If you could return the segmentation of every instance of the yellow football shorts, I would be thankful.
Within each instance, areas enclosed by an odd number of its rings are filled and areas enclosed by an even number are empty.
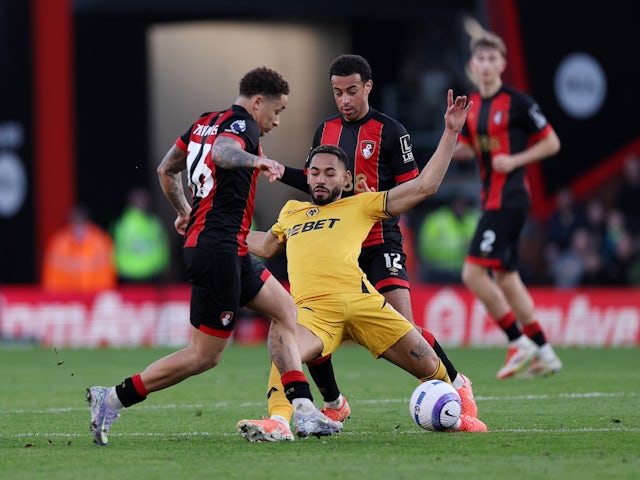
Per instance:
[[[308,300],[298,305],[298,323],[308,328],[321,339],[323,346],[322,357],[335,351],[345,339],[351,339],[369,350],[376,359],[415,327],[390,305],[380,293],[373,293],[342,293],[323,296]]]

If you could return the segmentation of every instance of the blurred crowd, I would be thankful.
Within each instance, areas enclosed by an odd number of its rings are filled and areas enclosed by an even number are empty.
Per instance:
[[[56,292],[83,292],[87,293],[114,288],[119,284],[132,283],[157,283],[168,279],[171,254],[167,230],[158,216],[153,213],[150,194],[146,189],[137,187],[130,192],[124,209],[120,217],[116,218],[107,228],[103,228],[92,220],[90,210],[82,205],[75,206],[69,214],[67,221],[52,237],[48,242],[44,253],[42,265],[42,285],[46,290]]]
[[[640,156],[632,155],[625,162],[623,172],[608,203],[605,199],[594,197],[580,203],[576,202],[569,190],[561,190],[557,195],[557,209],[547,224],[544,246],[544,254],[550,283],[559,287],[567,287],[601,285],[640,285]]]
[[[608,188],[578,202],[569,188],[562,189],[556,193],[556,209],[546,222],[529,221],[524,233],[520,251],[522,276],[527,283],[565,288],[584,286],[609,286],[640,285],[640,155],[633,153],[625,161],[622,172]],[[478,215],[477,204],[465,192],[460,192],[427,213],[413,231],[415,255],[418,259],[414,275],[420,282],[439,283],[461,283],[460,274],[462,266]]]

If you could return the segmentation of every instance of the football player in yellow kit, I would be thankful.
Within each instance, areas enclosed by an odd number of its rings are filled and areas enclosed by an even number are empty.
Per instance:
[[[247,242],[251,253],[264,258],[270,258],[286,250],[291,293],[298,309],[298,323],[296,337],[302,360],[307,361],[332,353],[347,338],[367,348],[375,358],[383,357],[423,381],[437,378],[451,383],[445,368],[433,349],[408,320],[395,310],[371,284],[359,266],[358,259],[362,244],[373,224],[379,220],[404,213],[436,192],[449,166],[458,134],[464,123],[470,106],[465,96],[454,97],[451,89],[447,94],[448,107],[445,116],[445,129],[437,149],[418,177],[384,192],[371,192],[365,183],[361,185],[367,192],[341,199],[343,187],[353,180],[345,151],[334,145],[319,145],[309,155],[308,180],[312,201],[291,200],[286,203],[270,232],[250,232]],[[283,402],[270,402],[270,418],[261,420],[241,420],[238,424],[238,432],[249,441],[269,441],[294,440],[288,425],[291,411],[279,377],[271,373],[268,394],[282,396]],[[486,426],[478,418],[462,415],[453,431],[487,431]],[[298,436],[305,431],[293,421]]]

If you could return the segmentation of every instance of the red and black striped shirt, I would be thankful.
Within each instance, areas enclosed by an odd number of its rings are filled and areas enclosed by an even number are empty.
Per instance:
[[[458,139],[462,143],[472,146],[476,154],[482,183],[481,205],[484,210],[496,210],[504,208],[528,208],[530,204],[530,193],[524,167],[517,168],[507,174],[494,171],[492,167],[492,157],[498,153],[514,154],[525,150],[528,146],[551,133],[552,129],[537,103],[529,96],[508,86],[504,85],[493,97],[482,98],[479,93],[472,93],[469,98],[473,105]]]
[[[243,168],[237,169],[224,169],[216,166],[211,157],[211,148],[217,136],[228,136],[239,142],[247,152],[257,155],[261,155],[259,127],[253,118],[243,107],[234,104],[230,109],[219,112],[204,113],[183,135],[176,140],[176,146],[187,153],[187,168],[188,182],[192,195],[192,209],[191,216],[184,239],[184,247],[196,247],[237,254],[241,256],[247,255],[246,237],[249,231],[253,214],[256,184],[260,171],[256,169]]]
[[[364,178],[369,186],[378,191],[387,190],[416,177],[419,172],[413,154],[410,137],[405,127],[398,121],[374,109],[370,108],[366,116],[355,122],[347,122],[339,113],[323,121],[316,130],[313,141],[312,148],[322,144],[338,145],[345,150],[349,158],[349,168],[353,176],[353,182],[343,190],[343,197],[359,193],[358,186],[360,179]],[[375,223],[362,247],[391,242],[403,242],[397,216]],[[308,186],[306,182],[306,170],[287,168],[282,181],[287,184],[308,193]]]

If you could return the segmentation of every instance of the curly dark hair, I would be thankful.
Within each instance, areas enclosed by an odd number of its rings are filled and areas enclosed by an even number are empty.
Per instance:
[[[354,74],[359,74],[363,82],[366,82],[372,78],[372,72],[369,63],[362,56],[353,54],[343,54],[336,58],[332,63],[329,70],[329,77],[336,76],[344,77]]]
[[[260,94],[272,98],[278,98],[282,95],[289,95],[289,84],[279,73],[266,67],[258,67],[245,74],[240,81],[239,86],[239,94],[247,98]]]
[[[340,146],[328,144],[320,145],[312,149],[308,157],[308,164],[309,166],[312,160],[315,155],[321,153],[325,153],[335,155],[338,159],[345,167],[348,171],[348,157],[346,153]]]

